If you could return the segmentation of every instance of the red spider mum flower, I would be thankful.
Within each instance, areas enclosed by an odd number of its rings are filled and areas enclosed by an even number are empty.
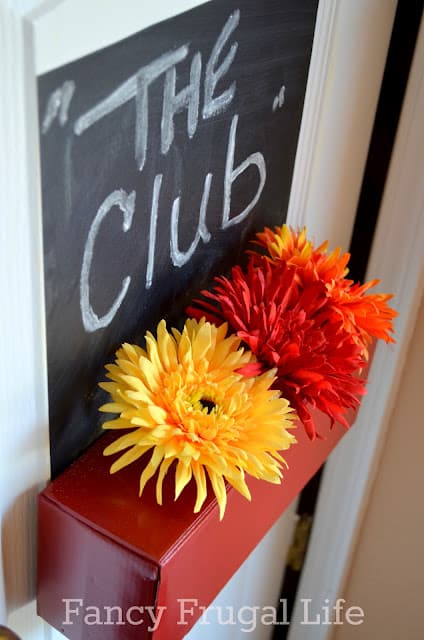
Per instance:
[[[368,290],[378,284],[380,280],[373,280],[363,285],[357,284],[345,278],[348,272],[347,265],[351,255],[347,253],[342,254],[339,248],[327,255],[327,242],[315,249],[312,242],[307,239],[305,227],[302,231],[298,232],[284,225],[273,230],[267,228],[257,235],[257,243],[265,248],[270,256],[266,258],[275,264],[283,262],[296,270],[297,280],[302,287],[314,281],[320,281],[325,283],[329,302],[328,311],[337,315],[345,330],[351,334],[354,341],[361,346],[364,357],[368,358],[368,346],[374,337],[393,343],[393,320],[398,314],[386,303],[394,296],[386,294],[367,294]],[[261,261],[262,257],[257,254],[256,261]]]
[[[297,272],[282,262],[273,265],[264,259],[260,261],[256,258],[250,260],[246,273],[239,267],[233,267],[230,278],[222,277],[216,278],[217,284],[212,291],[202,291],[204,299],[195,301],[194,305],[186,311],[195,318],[206,317],[210,322],[220,323],[225,320],[256,356],[258,361],[244,366],[239,371],[245,375],[256,375],[267,369],[277,368],[277,379],[274,385],[290,403],[296,412],[310,438],[314,439],[317,434],[311,412],[311,407],[316,407],[328,415],[333,425],[336,420],[349,427],[344,414],[348,408],[355,408],[359,403],[359,397],[365,393],[365,381],[355,375],[365,364],[360,348],[345,329],[337,315],[328,313],[328,298],[325,284],[319,280],[300,286],[297,280]]]

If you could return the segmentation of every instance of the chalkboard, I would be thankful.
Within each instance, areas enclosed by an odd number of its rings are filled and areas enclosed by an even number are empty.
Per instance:
[[[306,85],[318,0],[214,0],[38,78],[40,131],[49,404],[52,476],[66,467],[102,430],[98,406],[106,400],[96,384],[105,377],[103,368],[123,340],[142,342],[146,329],[154,330],[161,316],[177,324],[189,300],[215,275],[237,261],[254,231],[285,220]]]

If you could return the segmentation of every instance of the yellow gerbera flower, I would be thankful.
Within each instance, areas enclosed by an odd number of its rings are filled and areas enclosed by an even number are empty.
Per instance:
[[[119,414],[119,418],[103,423],[105,429],[134,429],[106,447],[104,454],[108,455],[127,450],[112,465],[110,471],[114,473],[137,459],[147,451],[153,450],[151,458],[140,477],[140,496],[149,479],[158,471],[155,499],[162,505],[162,482],[171,464],[176,460],[175,479],[175,500],[193,476],[197,485],[197,498],[193,512],[199,511],[206,497],[207,490],[206,473],[218,501],[221,520],[224,514],[227,498],[224,479],[250,501],[250,494],[245,479],[245,473],[272,483],[281,483],[283,457],[278,453],[297,441],[288,429],[293,428],[292,411],[287,400],[279,397],[279,393],[271,388],[275,378],[273,369],[260,376],[247,378],[238,373],[238,369],[253,361],[255,356],[239,347],[240,339],[232,335],[226,337],[227,323],[217,327],[208,322],[188,319],[181,333],[174,329],[169,334],[164,319],[157,326],[157,340],[149,331],[146,335],[146,349],[125,343],[117,352],[116,364],[106,366],[111,381],[99,385],[111,394],[113,402],[103,405],[99,410]]]

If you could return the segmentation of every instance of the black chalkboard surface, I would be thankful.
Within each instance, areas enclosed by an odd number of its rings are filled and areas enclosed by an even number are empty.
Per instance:
[[[287,206],[305,92],[318,0],[214,0],[38,78],[42,176],[43,222],[51,456],[53,476],[66,467],[100,432],[101,417],[96,409],[105,400],[96,383],[104,377],[103,368],[122,341],[142,341],[146,329],[153,330],[161,317],[177,323],[187,303],[212,277],[236,261],[255,229],[283,222]]]

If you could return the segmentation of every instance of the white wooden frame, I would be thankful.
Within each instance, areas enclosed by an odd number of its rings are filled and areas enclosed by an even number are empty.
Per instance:
[[[369,376],[369,393],[362,404],[354,429],[346,436],[331,456],[325,468],[309,549],[303,571],[289,640],[326,640],[331,634],[331,626],[310,626],[305,624],[303,600],[308,599],[309,619],[314,621],[324,605],[331,607],[341,595],[363,516],[376,474],[408,347],[424,290],[424,183],[422,173],[424,162],[424,130],[422,126],[422,115],[424,111],[424,23],[423,19],[416,49],[393,154],[368,269],[369,278],[377,275],[383,279],[385,289],[395,293],[394,303],[400,314],[395,324],[397,343],[393,349],[383,344],[378,345]]]
[[[0,186],[2,197],[3,224],[0,239],[1,272],[4,307],[0,316],[0,326],[4,341],[4,365],[1,369],[3,463],[1,467],[0,512],[2,518],[4,570],[12,607],[22,605],[34,596],[35,496],[49,477],[48,423],[42,263],[41,217],[37,127],[36,91],[33,36],[38,46],[54,35],[48,27],[51,15],[65,7],[80,16],[89,3],[80,0],[0,0],[0,85],[2,89],[0,107]],[[306,224],[318,241],[328,237],[332,244],[348,245],[370,136],[395,8],[395,0],[321,0],[320,4],[305,107],[289,209],[289,222],[296,225]],[[112,23],[123,4],[146,4],[130,0],[110,1],[90,0],[90,10],[97,3]],[[48,631],[34,631],[35,620],[32,608],[28,613],[26,624],[33,638],[48,637]],[[170,12],[175,3],[165,0],[159,4]],[[0,622],[6,619],[5,609],[1,610],[4,599],[0,598]],[[48,55],[39,65],[49,65],[51,59]],[[63,50],[65,42],[58,42],[57,51]],[[361,74],[366,60],[366,75]]]

